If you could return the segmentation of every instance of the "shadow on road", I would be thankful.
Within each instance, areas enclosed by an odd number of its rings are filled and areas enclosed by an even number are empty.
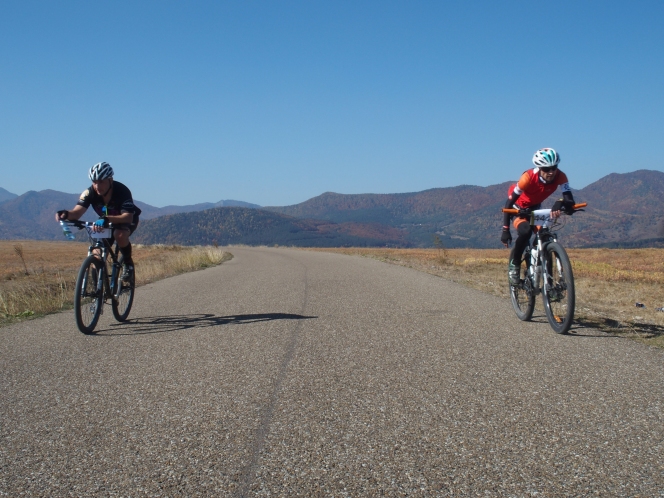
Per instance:
[[[169,316],[147,317],[127,320],[126,322],[112,324],[109,328],[100,330],[94,335],[101,336],[115,336],[149,334],[160,333],[197,328],[211,327],[232,324],[245,324],[277,320],[292,320],[315,319],[317,316],[306,316],[297,314],[281,313],[267,313],[263,314],[252,314],[221,316],[210,314],[173,315]]]
[[[611,335],[606,326],[602,326],[597,322],[581,318],[575,317],[571,327],[567,335],[568,337],[591,338],[615,338],[618,336]],[[530,321],[536,323],[548,324],[548,320],[544,312],[540,312],[537,310]],[[598,330],[602,332],[597,333]]]
[[[616,334],[623,335],[627,334],[640,336],[647,338],[658,337],[664,335],[664,327],[654,324],[635,322],[621,322],[613,319],[602,317],[580,317],[575,319],[573,329],[598,329],[607,333],[602,335],[602,337],[607,337],[607,334]]]
[[[619,338],[620,336],[631,335],[647,338],[658,337],[664,335],[664,327],[654,324],[635,322],[621,322],[610,318],[602,317],[575,316],[572,326],[567,335],[571,337],[590,338]],[[546,315],[542,312],[536,312],[530,320],[534,323],[539,323],[546,324],[547,320]]]

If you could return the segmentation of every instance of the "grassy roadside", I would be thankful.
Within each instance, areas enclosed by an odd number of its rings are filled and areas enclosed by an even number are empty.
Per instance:
[[[664,348],[664,313],[655,309],[664,306],[664,249],[569,249],[568,253],[572,262],[576,287],[576,320],[579,324],[598,328],[613,334],[629,337],[653,346]],[[430,273],[509,300],[506,271],[508,250],[454,249],[321,248],[312,250],[364,256]],[[537,309],[543,313],[541,299],[537,298]],[[641,303],[646,307],[636,307],[636,302]]]
[[[82,261],[87,256],[88,244],[72,242],[14,241],[1,240],[0,248],[0,326],[73,307],[73,294],[78,270]],[[142,285],[171,276],[220,264],[232,258],[232,254],[216,247],[208,246],[142,245],[136,243],[133,247],[133,258],[135,262],[137,285]]]

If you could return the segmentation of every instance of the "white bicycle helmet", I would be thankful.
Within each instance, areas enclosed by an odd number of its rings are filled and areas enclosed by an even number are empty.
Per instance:
[[[89,179],[93,181],[98,181],[113,177],[114,173],[112,167],[107,162],[101,162],[94,165],[89,171]]]
[[[560,161],[560,156],[554,149],[550,148],[544,148],[539,150],[534,154],[533,159],[533,164],[538,167],[550,167],[558,165]]]

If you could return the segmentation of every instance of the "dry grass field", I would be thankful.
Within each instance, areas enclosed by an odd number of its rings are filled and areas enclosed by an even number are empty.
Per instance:
[[[579,325],[600,328],[611,333],[628,336],[657,347],[664,347],[664,312],[656,310],[664,306],[664,249],[569,249],[568,253],[572,262],[576,287],[576,319]],[[481,249],[417,249],[339,248],[317,250],[365,256],[427,272],[504,298],[509,301],[506,270],[508,254],[508,249],[485,250]],[[536,309],[543,313],[542,301],[538,296]],[[637,307],[636,302],[641,303],[646,307]]]
[[[81,263],[87,255],[88,244],[75,242],[16,241],[0,240],[0,325],[72,307],[74,283]],[[219,264],[233,256],[216,247],[191,247],[158,245],[146,246],[135,244],[133,250],[133,257],[135,261],[137,285],[141,285],[170,276]]]

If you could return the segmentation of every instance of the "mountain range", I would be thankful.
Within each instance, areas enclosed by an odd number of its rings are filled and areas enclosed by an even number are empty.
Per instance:
[[[10,192],[2,188],[0,188],[0,203],[18,197],[17,195]]]
[[[515,182],[507,182],[486,187],[464,185],[455,187],[430,189],[421,192],[390,194],[341,194],[328,192],[296,205],[263,207],[235,201],[157,208],[135,201],[143,211],[140,227],[131,239],[144,243],[285,245],[306,246],[364,246],[431,247],[435,238],[446,247],[500,247],[499,238],[503,207],[509,185]],[[661,245],[664,232],[664,173],[650,170],[639,170],[630,173],[610,174],[574,193],[577,202],[589,202],[586,211],[566,218],[566,225],[559,235],[567,246],[613,246],[625,243],[635,246]],[[18,197],[0,188],[0,238],[60,239],[62,235],[52,216],[55,210],[75,205],[78,195],[53,191],[29,192]]]
[[[53,190],[31,191],[19,196],[0,188],[0,239],[58,240],[63,236],[59,225],[54,220],[55,212],[61,209],[69,209],[75,205],[79,198],[80,194],[70,194]],[[141,219],[145,220],[175,213],[183,213],[221,207],[238,206],[249,208],[259,208],[260,206],[242,201],[228,200],[222,200],[216,203],[202,203],[193,205],[177,206],[171,205],[160,208],[135,200],[136,205],[142,210]],[[95,214],[91,209],[84,215],[83,220],[93,220],[97,218]]]
[[[456,187],[432,189],[420,192],[401,194],[357,194],[349,195],[326,193],[297,205],[282,207],[267,207],[263,209],[303,218],[317,218],[335,222],[358,221],[370,221],[399,228],[407,232],[406,241],[415,246],[431,246],[433,234],[437,234],[446,247],[470,247],[487,248],[499,246],[498,238],[502,216],[500,210],[504,205],[509,187],[515,181],[509,181],[501,184],[483,187],[465,185]],[[624,174],[612,173],[581,189],[574,191],[575,201],[588,203],[587,209],[571,218],[564,218],[567,226],[560,233],[568,246],[591,246],[641,242],[647,245],[650,239],[664,237],[664,172],[649,170],[639,170]],[[557,196],[552,196],[542,207],[550,207]]]

